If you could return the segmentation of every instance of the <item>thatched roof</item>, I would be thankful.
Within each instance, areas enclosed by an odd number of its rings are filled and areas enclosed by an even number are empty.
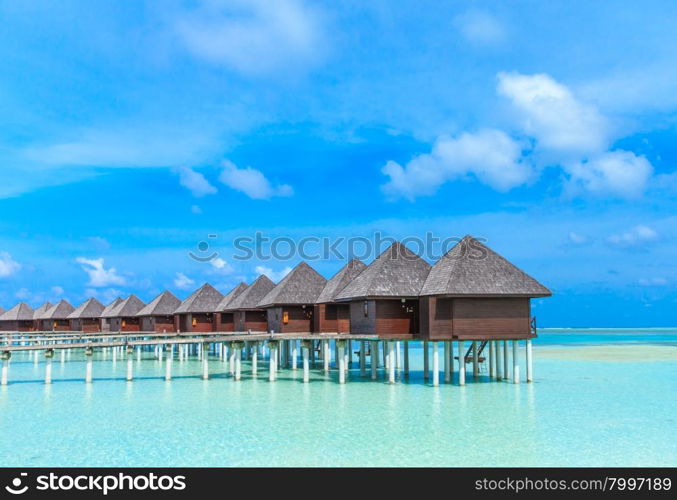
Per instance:
[[[501,256],[468,234],[434,265],[421,291],[421,295],[472,296],[497,296],[501,295],[533,297],[550,296],[552,292]]]
[[[53,306],[47,311],[41,315],[38,319],[53,320],[65,320],[75,309],[70,303],[65,300],[61,300],[61,301]]]
[[[102,318],[108,318],[113,317],[115,316],[111,314],[115,309],[124,299],[120,298],[122,297],[118,297],[105,307],[100,316]]]
[[[241,282],[229,292],[226,294],[217,307],[217,311],[224,311],[231,302],[242,294],[248,287],[247,283]]]
[[[203,286],[191,294],[188,298],[184,300],[176,310],[174,314],[183,313],[212,313],[218,310],[219,303],[223,300],[224,296],[207,282]]]
[[[333,302],[335,298],[340,291],[367,267],[363,262],[358,259],[353,259],[344,266],[331,278],[327,282],[316,302],[319,303],[326,303]]]
[[[173,315],[174,311],[178,308],[181,303],[182,302],[169,291],[164,291],[156,297],[147,305],[141,309],[136,314],[136,316],[166,316]]]
[[[48,301],[43,304],[34,310],[33,315],[33,319],[36,320],[42,319],[42,317],[53,305]]]
[[[261,274],[248,288],[232,301],[230,303],[226,308],[226,310],[246,310],[257,309],[258,304],[269,292],[275,288],[276,284],[266,276]]]
[[[105,308],[96,298],[93,297],[88,299],[77,307],[68,317],[68,319],[97,318],[100,318]]]
[[[19,303],[7,311],[3,313],[0,317],[0,321],[22,321],[33,320],[33,316],[34,310],[28,305],[23,302]]]
[[[139,311],[145,307],[145,303],[140,300],[139,298],[132,294],[117,305],[110,313],[111,317],[132,317],[136,316]]]
[[[336,295],[336,300],[349,300],[359,298],[376,298],[407,297],[418,296],[430,269],[430,265],[408,249],[402,243],[396,242],[374,260]]]
[[[256,307],[266,307],[274,305],[293,305],[314,304],[325,285],[327,280],[305,262],[301,262],[265,296],[261,300]]]

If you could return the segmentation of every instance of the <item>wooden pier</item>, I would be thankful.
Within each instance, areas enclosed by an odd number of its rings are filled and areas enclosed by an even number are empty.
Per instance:
[[[194,358],[202,362],[201,377],[208,380],[210,359],[223,362],[230,376],[237,382],[242,379],[242,360],[249,361],[252,377],[257,377],[261,361],[267,361],[269,381],[274,382],[280,369],[299,370],[299,353],[302,360],[303,382],[309,383],[311,367],[320,366],[324,374],[337,369],[339,383],[347,383],[356,354],[360,377],[366,377],[369,366],[371,380],[377,380],[380,368],[384,369],[385,379],[392,384],[400,377],[408,378],[410,369],[409,354],[410,340],[383,339],[376,335],[337,333],[212,332],[204,333],[106,332],[90,333],[61,331],[57,332],[0,332],[0,358],[2,365],[0,385],[5,386],[9,384],[9,365],[13,353],[26,352],[37,363],[42,352],[44,356],[46,385],[52,383],[52,364],[55,353],[59,352],[61,364],[66,362],[66,354],[78,350],[84,352],[86,362],[85,383],[93,382],[93,353],[98,350],[106,355],[110,352],[112,362],[126,357],[127,364],[126,381],[133,381],[134,359],[141,362],[143,350],[153,352],[156,359],[165,362],[165,380],[172,380],[172,364],[175,359],[181,362]],[[489,380],[520,382],[518,340],[471,341],[468,351],[464,353],[464,341],[441,341],[423,341],[424,355],[424,381],[435,387],[439,386],[442,372],[444,383],[452,383],[454,368],[458,371],[458,385],[465,386],[467,365],[472,365],[472,377],[477,380],[483,367],[488,366]],[[526,339],[525,346],[526,381],[530,383],[533,379],[531,339]],[[479,355],[488,346],[486,356]],[[508,342],[512,342],[512,349],[508,349]],[[432,356],[432,371],[429,363]],[[440,343],[443,347],[440,357]]]

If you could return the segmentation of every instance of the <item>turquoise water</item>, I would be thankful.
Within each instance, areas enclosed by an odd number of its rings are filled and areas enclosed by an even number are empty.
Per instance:
[[[16,354],[11,360],[9,385],[0,389],[1,466],[658,466],[677,465],[677,431],[677,360],[647,357],[640,362],[576,360],[577,353],[602,345],[621,344],[636,350],[640,341],[669,356],[677,346],[677,330],[544,331],[534,343],[534,384],[491,383],[484,374],[475,382],[468,371],[467,386],[445,385],[435,388],[423,383],[421,349],[412,349],[412,373],[408,382],[388,383],[359,378],[359,370],[352,370],[348,384],[338,385],[335,371],[328,376],[315,369],[310,384],[302,384],[300,371],[283,370],[278,381],[269,384],[265,365],[261,363],[259,379],[251,379],[246,362],[241,383],[226,376],[226,365],[215,359],[210,362],[211,380],[202,381],[200,361],[173,362],[174,381],[164,382],[164,365],[150,358],[134,364],[135,381],[125,382],[126,362],[97,359],[94,363],[94,384],[84,384],[85,362],[75,356],[62,365],[55,356],[53,385],[43,385],[44,367]],[[569,359],[559,359],[547,353],[565,350]],[[519,358],[524,375],[523,349]]]

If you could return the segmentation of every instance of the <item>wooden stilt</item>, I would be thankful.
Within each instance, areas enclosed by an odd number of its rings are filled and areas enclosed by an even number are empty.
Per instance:
[[[438,342],[434,341],[432,346],[433,354],[433,386],[439,386],[439,349]]]
[[[199,348],[201,353],[202,353],[202,379],[204,380],[208,380],[209,378],[209,363],[208,359],[209,357],[207,354],[206,349],[206,345],[199,344]]]
[[[477,341],[473,341],[472,344],[472,358],[473,374],[473,378],[478,378],[479,374],[479,360],[478,345],[479,345]]]
[[[505,339],[503,342],[504,370],[503,374],[505,380],[510,380],[509,358],[508,343]]]
[[[336,341],[337,345],[338,353],[339,380],[339,383],[343,384],[346,380],[346,370],[345,345],[345,341]]]
[[[444,382],[449,383],[451,379],[451,372],[450,345],[450,341],[444,341]]]
[[[46,362],[45,373],[45,384],[52,384],[52,360],[54,353],[53,349],[48,349],[45,353]]]
[[[404,376],[408,378],[409,376],[409,341],[404,341]]]
[[[424,380],[428,381],[429,377],[429,356],[428,341],[423,341],[423,362],[424,366],[423,368],[424,376]]]
[[[252,348],[251,353],[251,360],[252,376],[255,377],[257,376],[258,362],[258,342],[254,342],[252,346],[250,347]]]
[[[0,385],[5,386],[8,384],[8,379],[9,363],[11,356],[11,352],[5,350],[0,356],[2,360],[2,370],[0,378]]]
[[[526,378],[528,383],[531,383],[533,380],[533,376],[532,353],[532,340],[527,338],[526,343]]]
[[[360,351],[359,349],[360,356],[359,360],[360,368],[360,374],[362,377],[366,376],[366,342],[364,341],[360,341]]]
[[[378,360],[378,341],[371,341],[370,346],[370,356],[371,380],[377,380]]]
[[[513,339],[512,343],[513,373],[513,383],[517,384],[520,383],[519,371],[518,350],[518,341]]]
[[[459,340],[458,345],[458,355],[459,377],[459,385],[464,387],[466,376],[466,368],[464,348],[464,342]]]
[[[395,383],[396,363],[396,356],[395,351],[396,343],[392,341],[387,342],[388,352],[388,359],[389,357],[388,367],[389,383]]]
[[[303,368],[303,382],[308,384],[309,380],[309,358],[310,342],[305,340],[302,344]]]

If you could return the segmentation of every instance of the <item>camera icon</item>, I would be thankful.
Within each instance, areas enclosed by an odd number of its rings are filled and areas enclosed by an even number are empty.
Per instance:
[[[209,262],[217,258],[219,254],[214,251],[210,253],[209,252],[210,247],[208,241],[200,241],[197,246],[197,252],[189,251],[188,254],[190,258],[198,262],[204,263]],[[214,239],[218,236],[214,234],[209,234],[207,239]]]
[[[27,476],[27,473],[20,473],[20,476],[13,479],[10,485],[5,486],[6,491],[11,494],[18,495],[25,493],[28,489],[27,485],[22,486],[22,478]]]

